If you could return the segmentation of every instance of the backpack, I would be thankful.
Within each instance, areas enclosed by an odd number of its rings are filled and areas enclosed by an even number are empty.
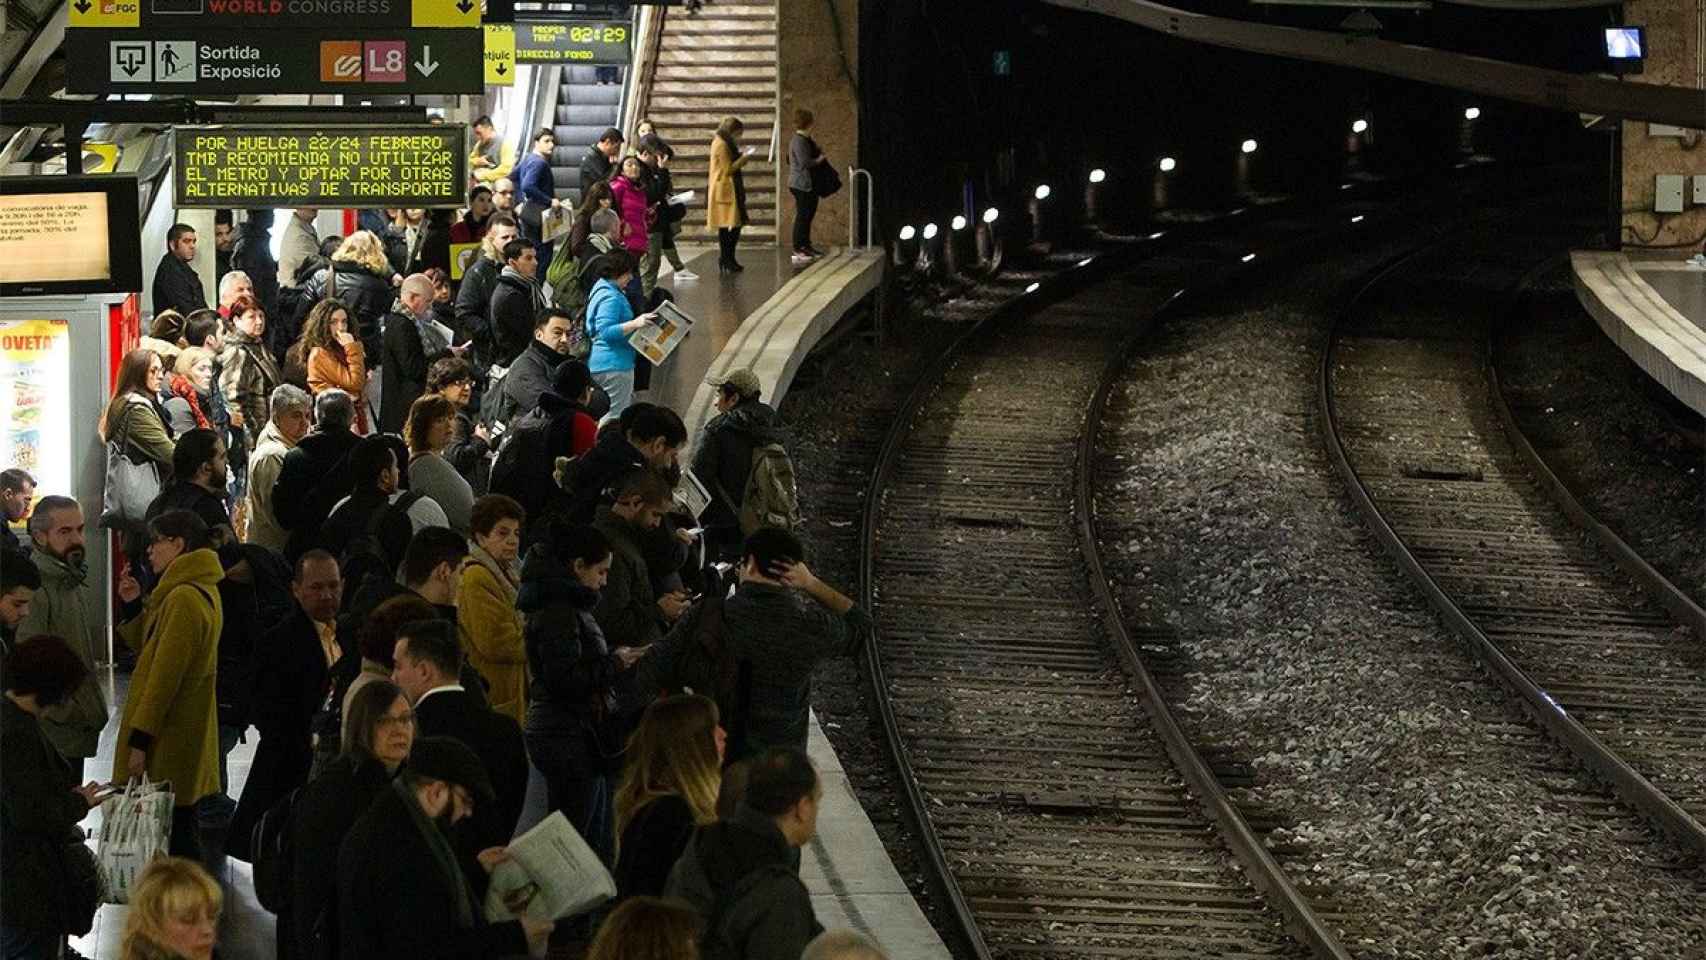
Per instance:
[[[693,609],[685,626],[692,627],[691,640],[681,646],[670,676],[664,679],[670,692],[690,692],[709,697],[715,701],[728,737],[730,759],[736,758],[737,746],[745,742],[751,683],[751,662],[737,657],[724,628],[725,587],[714,567],[704,571],[704,599]]]
[[[770,442],[754,449],[739,516],[741,532],[747,536],[766,525],[793,531],[801,525],[794,467],[784,447],[780,443]]]
[[[536,407],[510,424],[500,439],[490,472],[487,488],[490,493],[506,495],[516,500],[526,510],[530,525],[541,518],[555,482],[552,477],[553,463],[549,448],[550,416],[541,408]]]
[[[399,518],[412,529],[412,522],[407,518],[408,510],[425,495],[417,491],[407,491],[384,509],[376,511],[360,534],[354,537],[347,543],[338,562],[344,578],[345,592],[340,609],[345,609],[368,579],[376,576],[386,579],[394,577],[397,566],[384,547],[383,532],[387,524],[394,522]]]
[[[730,942],[723,928],[725,917],[732,908],[755,890],[761,884],[773,878],[792,877],[798,883],[797,874],[780,864],[771,863],[762,865],[743,876],[732,888],[719,889],[715,896],[703,930],[699,954],[701,960],[740,960],[749,955],[743,948],[747,945]]]
[[[291,883],[291,863],[293,856],[291,829],[295,805],[303,789],[299,786],[289,792],[263,814],[252,829],[250,847],[256,897],[263,907],[277,915],[288,902]]]

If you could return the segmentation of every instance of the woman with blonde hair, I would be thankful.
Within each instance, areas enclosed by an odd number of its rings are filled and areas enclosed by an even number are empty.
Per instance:
[[[212,393],[217,387],[214,377],[215,359],[213,352],[203,347],[188,347],[179,352],[174,363],[167,390],[170,395],[164,406],[172,432],[177,436],[194,429],[214,429],[224,437],[223,426],[215,422],[216,411]]]
[[[751,147],[742,148],[738,140],[745,127],[737,117],[729,116],[721,121],[711,142],[707,196],[707,224],[717,231],[720,251],[719,267],[722,273],[738,272],[744,268],[735,259],[735,250],[742,229],[748,220],[745,191],[742,170],[754,151]]]
[[[692,838],[695,827],[715,822],[726,736],[719,722],[717,707],[711,699],[696,694],[663,698],[650,705],[628,742],[624,775],[614,797],[618,854],[615,876],[619,898],[662,895],[670,870]]]
[[[299,315],[296,319],[297,328],[303,326],[313,306],[326,299],[335,299],[343,302],[351,312],[351,332],[362,341],[366,359],[381,357],[383,318],[396,300],[395,287],[400,281],[391,266],[382,243],[372,232],[361,230],[346,237],[331,257],[329,265],[316,272],[304,285]]]
[[[586,956],[588,960],[698,960],[700,953],[697,943],[700,920],[696,911],[684,901],[645,896],[629,899],[618,907],[605,919]]]
[[[340,299],[326,299],[317,304],[310,310],[299,339],[287,352],[285,365],[287,380],[300,369],[303,386],[315,395],[332,388],[342,389],[353,397],[363,397],[369,378],[364,344],[351,332],[351,311]],[[356,403],[355,431],[363,436],[369,432],[366,403]]]
[[[141,873],[131,893],[121,949],[121,960],[210,960],[216,945],[216,934],[223,903],[223,895],[219,886],[198,863],[182,857],[164,857],[151,862]]]

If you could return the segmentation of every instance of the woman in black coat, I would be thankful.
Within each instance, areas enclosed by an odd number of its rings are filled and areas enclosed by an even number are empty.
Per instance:
[[[89,669],[61,638],[48,636],[26,638],[6,657],[4,698],[0,700],[0,779],[6,786],[0,793],[0,927],[0,952],[7,956],[56,956],[67,934],[84,934],[91,929],[96,904],[88,883],[93,882],[94,865],[77,826],[97,802],[98,784],[78,786],[71,766],[45,738],[38,723],[42,710],[60,703],[83,683]]]
[[[337,903],[337,865],[339,848],[352,826],[387,788],[412,747],[415,729],[412,708],[400,689],[388,680],[374,680],[364,685],[351,700],[342,728],[342,754],[316,779],[306,786],[295,803],[291,827],[292,859],[288,916],[278,918],[279,957],[294,960],[335,960],[339,955]]]

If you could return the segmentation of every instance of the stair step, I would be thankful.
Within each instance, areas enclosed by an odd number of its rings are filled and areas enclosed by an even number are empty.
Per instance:
[[[649,103],[649,110],[683,113],[730,113],[774,111],[777,100],[773,92],[766,94],[752,93],[744,94],[728,93],[716,94],[712,93],[699,97],[686,97],[660,94],[654,91]]]
[[[759,117],[774,116],[774,104],[760,105],[751,104],[689,110],[659,106],[655,104],[648,107],[648,114],[656,120],[659,125],[672,130],[700,129],[708,139],[725,116],[738,116],[746,125],[749,132],[755,130],[760,122]],[[768,122],[764,124],[767,133]]]
[[[759,34],[733,34],[729,35],[709,34],[665,34],[659,52],[665,55],[678,52],[702,50],[776,50],[777,40],[774,32],[767,31]]]
[[[690,22],[684,25],[670,24],[667,28],[663,40],[666,45],[676,38],[739,36],[753,35],[775,37],[777,28],[776,22],[772,19],[751,18],[704,22]]]
[[[768,40],[765,46],[730,44],[711,45],[707,44],[688,47],[671,48],[667,45],[659,51],[658,61],[660,65],[769,65],[773,70],[776,59],[776,48],[774,40]]]
[[[719,65],[690,63],[660,64],[656,72],[655,84],[687,83],[698,85],[723,83],[764,82],[773,86],[776,80],[775,63],[739,62]]]
[[[709,100],[716,101],[728,98],[764,97],[773,101],[776,93],[774,80],[748,80],[735,81],[719,78],[714,81],[675,80],[654,82],[651,92],[653,103],[663,99],[702,102]]]

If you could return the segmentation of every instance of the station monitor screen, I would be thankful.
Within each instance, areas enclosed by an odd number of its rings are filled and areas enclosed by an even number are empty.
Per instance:
[[[1636,61],[1643,60],[1645,56],[1645,45],[1644,28],[1635,26],[1604,27],[1604,42],[1605,54],[1609,59],[1617,61]]]
[[[0,177],[0,296],[140,291],[142,282],[137,181],[131,176],[105,175],[101,176],[42,176]]]

